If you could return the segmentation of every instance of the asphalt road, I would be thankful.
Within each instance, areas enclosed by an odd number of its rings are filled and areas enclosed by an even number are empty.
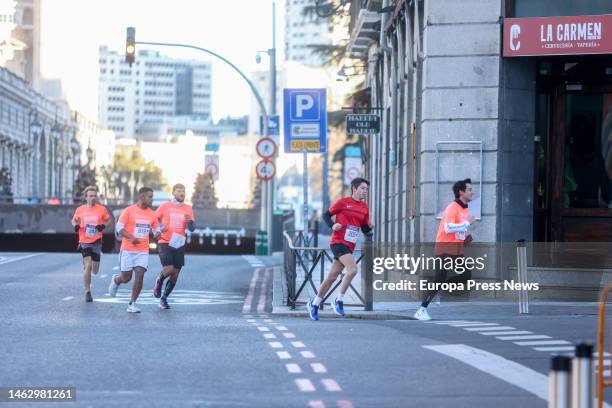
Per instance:
[[[150,292],[159,269],[158,259],[152,255],[139,305],[141,314],[125,313],[131,284],[121,286],[115,300],[106,295],[109,280],[117,265],[116,255],[103,255],[101,272],[93,280],[94,303],[84,303],[78,254],[20,254],[0,253],[0,362],[0,387],[76,387],[77,403],[20,403],[15,406],[159,407],[546,407],[546,376],[552,351],[535,349],[545,347],[569,347],[575,342],[596,336],[595,314],[559,314],[521,319],[482,314],[432,322],[347,319],[323,319],[316,323],[305,319],[271,315],[272,267],[279,259],[236,256],[190,256],[170,301],[172,310],[159,310]],[[551,344],[516,344],[524,341],[545,341]],[[520,336],[535,336],[521,341]]]

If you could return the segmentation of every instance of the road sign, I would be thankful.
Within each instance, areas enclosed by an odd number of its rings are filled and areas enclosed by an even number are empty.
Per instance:
[[[346,146],[344,150],[345,154],[345,157],[361,157],[361,150],[359,146]]]
[[[362,176],[362,162],[360,157],[345,157],[344,162],[344,184],[348,186],[351,182],[354,179]]]
[[[284,151],[287,153],[299,153],[314,152],[321,153],[326,151],[327,131],[326,89],[285,89],[284,91]]]
[[[373,114],[348,114],[346,118],[346,128],[347,134],[352,135],[365,135],[378,134],[380,131],[380,116]]]
[[[205,146],[205,151],[208,152],[218,152],[219,150],[219,144],[217,143],[207,143]]]
[[[280,136],[280,117],[277,115],[268,115],[268,126],[269,136]],[[260,116],[259,119],[260,131],[260,135],[264,135],[263,116]]]
[[[262,138],[257,141],[256,147],[256,151],[259,156],[265,159],[270,158],[276,155],[277,149],[276,144],[273,139],[269,138]]]
[[[275,166],[273,162],[266,159],[262,159],[256,166],[256,174],[259,180],[269,180],[273,178],[275,174]]]
[[[217,155],[206,155],[205,158],[205,172],[212,175],[213,176],[213,180],[218,180],[219,176],[219,156]]]

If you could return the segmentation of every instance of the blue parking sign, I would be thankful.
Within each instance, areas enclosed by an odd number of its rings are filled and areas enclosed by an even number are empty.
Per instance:
[[[326,151],[327,131],[326,89],[284,89],[284,151],[287,153],[298,153],[311,152],[322,153]]]

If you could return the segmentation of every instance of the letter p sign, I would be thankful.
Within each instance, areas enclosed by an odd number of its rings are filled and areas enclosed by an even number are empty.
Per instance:
[[[313,108],[314,104],[314,98],[310,95],[296,95],[296,114],[297,118],[302,118],[304,115],[304,111],[307,111]]]
[[[320,97],[318,93],[307,90],[291,91],[291,119],[293,120],[318,121],[320,116],[319,111]]]

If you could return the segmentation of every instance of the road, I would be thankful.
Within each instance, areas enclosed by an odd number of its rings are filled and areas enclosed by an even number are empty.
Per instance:
[[[171,310],[159,310],[150,293],[159,268],[158,259],[153,255],[145,280],[139,315],[128,314],[125,310],[131,284],[121,286],[115,300],[106,295],[110,276],[117,271],[117,255],[103,255],[101,271],[93,280],[94,303],[85,303],[81,286],[80,257],[75,254],[32,254],[0,253],[0,319],[2,323],[0,357],[0,387],[75,386],[78,403],[36,403],[31,406],[75,407],[414,407],[546,407],[547,375],[551,353],[566,349],[537,350],[544,347],[567,347],[586,338],[596,338],[596,315],[567,315],[531,316],[526,319],[484,317],[424,322],[405,320],[322,319],[318,323],[301,318],[271,315],[272,269],[281,259],[249,256],[187,256],[187,265],[170,300]]]

